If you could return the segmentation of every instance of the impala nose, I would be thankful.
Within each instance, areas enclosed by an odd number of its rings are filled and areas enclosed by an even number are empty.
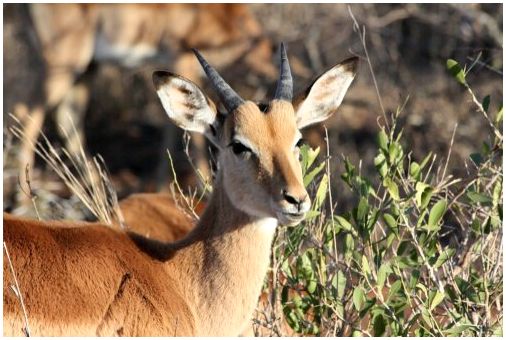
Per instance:
[[[283,197],[288,203],[289,203],[296,207],[298,212],[300,212],[303,204],[306,201],[307,197],[307,193],[302,194],[297,196],[285,190],[282,191]]]

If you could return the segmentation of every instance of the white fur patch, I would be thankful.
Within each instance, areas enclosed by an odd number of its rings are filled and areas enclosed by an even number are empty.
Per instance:
[[[202,92],[194,85],[180,78],[174,77],[166,84],[160,87],[157,93],[168,116],[180,127],[186,130],[204,133],[209,125],[213,124],[215,117],[215,113],[209,106]]]
[[[266,217],[267,218],[262,218],[257,222],[256,223],[260,229],[260,230],[264,231],[268,233],[273,233],[276,229],[278,225],[278,221],[276,218]]]

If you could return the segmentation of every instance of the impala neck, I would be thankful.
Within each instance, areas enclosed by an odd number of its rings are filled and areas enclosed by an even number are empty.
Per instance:
[[[217,334],[226,335],[238,335],[250,321],[261,291],[262,284],[269,265],[271,244],[276,230],[277,220],[273,218],[262,218],[250,216],[234,207],[220,182],[221,177],[219,176],[211,199],[207,208],[193,232],[185,239],[173,245],[176,247],[173,260],[169,262],[171,269],[183,277],[184,290],[188,297],[188,301],[195,301],[195,314],[201,325],[200,329],[204,331],[203,335]]]

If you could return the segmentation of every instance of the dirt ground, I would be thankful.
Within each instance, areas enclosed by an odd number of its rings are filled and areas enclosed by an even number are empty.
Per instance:
[[[343,4],[254,4],[250,7],[275,52],[281,40],[287,45],[294,71],[295,91],[301,91],[319,74],[342,60],[354,55],[361,56],[360,70],[338,113],[324,124],[328,130],[332,169],[335,175],[332,184],[337,194],[338,206],[344,207],[351,204],[351,197],[338,177],[342,170],[341,154],[347,156],[357,165],[361,159],[363,174],[369,174],[374,170],[375,140],[382,109],[389,114],[404,106],[400,117],[407,147],[413,151],[413,158],[419,160],[430,151],[442,158],[446,157],[453,132],[456,128],[449,171],[457,176],[465,175],[465,163],[470,154],[479,150],[488,133],[488,124],[474,108],[466,91],[446,71],[446,59],[451,58],[470,66],[479,55],[479,59],[466,78],[479,98],[491,96],[490,112],[496,112],[502,101],[502,4],[423,4],[373,4],[348,6]],[[145,64],[138,68],[130,69],[115,64],[94,64],[90,66],[85,76],[89,79],[91,94],[86,113],[85,130],[88,153],[103,155],[120,198],[136,191],[154,190],[151,179],[162,176],[167,184],[172,180],[167,167],[161,175],[157,164],[168,162],[164,149],[168,148],[173,155],[179,180],[185,185],[193,183],[191,168],[183,151],[182,132],[173,126],[166,117],[151,84],[151,74],[154,69],[171,69],[171,65]],[[41,59],[23,41],[37,38],[20,24],[31,19],[22,11],[12,11],[4,7],[4,127],[10,125],[7,115],[15,102],[40,92],[40,74],[33,72]],[[48,215],[81,218],[78,213],[69,213],[77,204],[49,168],[39,159],[33,174],[33,187],[42,202],[48,202]],[[244,62],[240,61],[220,71],[224,77],[243,97],[255,100],[268,100],[274,91],[275,81],[248,71]],[[17,172],[11,160],[16,153],[17,143],[4,130],[4,212],[16,209],[13,193],[17,190]],[[317,126],[304,133],[312,145],[323,144],[324,126]],[[56,145],[61,144],[53,120],[47,120],[43,129]],[[371,63],[369,67],[360,34],[355,27],[350,10],[363,31],[365,28],[365,43]],[[375,75],[381,100],[380,104],[371,73],[371,66]]]

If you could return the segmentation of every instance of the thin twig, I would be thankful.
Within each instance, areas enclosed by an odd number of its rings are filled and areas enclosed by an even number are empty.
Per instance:
[[[348,5],[347,7],[354,24],[353,23],[354,31],[359,35],[360,39],[366,58],[372,78],[376,92],[378,101],[384,118],[384,123],[388,131],[389,127],[388,121],[384,107],[375,75],[369,55],[365,40],[366,32],[365,26],[362,26],[362,30],[361,32],[360,27],[351,9],[351,6]]]

